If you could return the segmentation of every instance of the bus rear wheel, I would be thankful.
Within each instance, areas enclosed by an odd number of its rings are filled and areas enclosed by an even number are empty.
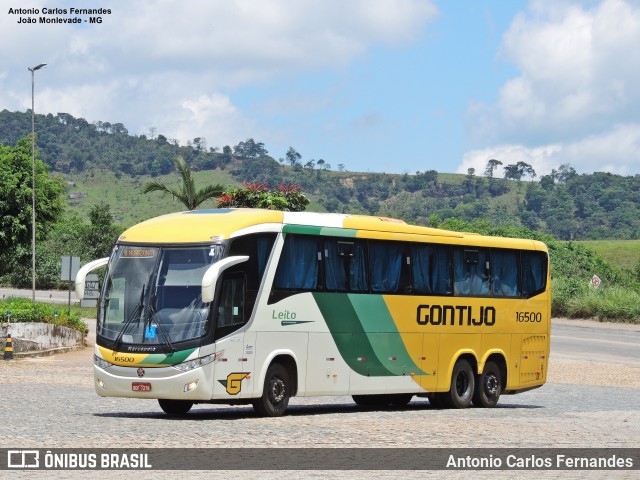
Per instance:
[[[170,415],[184,415],[189,412],[193,405],[193,402],[180,400],[159,399],[158,401],[161,408],[164,412]]]
[[[287,409],[290,397],[291,388],[290,377],[286,368],[282,365],[278,363],[274,363],[268,368],[263,389],[263,396],[253,402],[254,409],[259,415],[269,417],[275,417],[282,416]]]
[[[459,409],[468,407],[472,400],[474,394],[475,382],[475,376],[472,368],[469,362],[464,359],[459,359],[455,365],[452,374],[450,390],[441,394],[440,397],[444,405],[450,408],[455,408]]]
[[[478,376],[476,386],[473,397],[473,404],[478,407],[487,408],[495,407],[501,394],[502,388],[502,377],[500,369],[496,363],[490,361],[486,363],[482,374]]]

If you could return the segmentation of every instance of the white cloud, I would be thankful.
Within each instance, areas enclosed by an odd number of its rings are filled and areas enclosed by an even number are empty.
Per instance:
[[[534,147],[528,147],[516,144],[504,144],[470,151],[464,154],[462,164],[457,168],[457,172],[466,174],[469,168],[474,168],[477,175],[483,175],[488,161],[494,159],[501,161],[504,166],[522,161],[532,166],[538,176],[544,175],[564,164],[571,164],[579,173],[599,171],[604,171],[622,175],[630,175],[637,172],[640,161],[640,125],[630,124],[617,126],[596,135],[591,135],[574,142],[557,143]],[[495,177],[502,177],[504,172],[502,167],[493,172]]]
[[[196,136],[206,136],[212,146],[261,134],[232,100],[235,89],[323,68],[340,68],[366,53],[374,45],[404,45],[421,35],[425,25],[438,14],[432,0],[279,0],[261,1],[233,0],[217,1],[147,0],[143,2],[104,0],[98,7],[112,9],[100,25],[84,25],[80,28],[58,25],[17,26],[17,16],[0,14],[0,29],[11,42],[0,42],[0,55],[4,59],[0,77],[0,108],[23,111],[31,106],[26,66],[42,62],[49,63],[46,73],[40,72],[36,81],[37,99],[36,111],[64,112],[93,121],[121,122],[133,133],[147,133],[150,126],[167,137],[185,141]],[[78,7],[77,2],[58,0],[57,8]]]
[[[240,116],[238,109],[233,105],[229,98],[217,93],[209,95],[201,95],[196,98],[185,99],[180,104],[181,109],[177,111],[171,130],[175,132],[175,136],[183,141],[194,138],[193,132],[205,132],[208,138],[216,141],[216,147],[219,140],[228,140],[228,142],[222,141],[222,144],[229,143],[233,140],[239,140],[229,137],[237,132]]]
[[[640,88],[636,73],[640,70],[640,54],[635,46],[640,44],[640,5],[624,0],[605,0],[590,9],[566,2],[540,1],[533,2],[529,14],[518,15],[504,36],[501,51],[502,56],[516,65],[522,71],[520,76],[507,82],[501,90],[499,99],[493,110],[493,128],[500,130],[499,136],[512,139],[527,135],[536,135],[559,139],[568,136],[587,135],[634,115],[640,105]]]
[[[477,163],[482,155],[500,152],[506,155],[518,152],[532,164],[539,163],[542,170],[556,167],[563,163],[570,163],[579,171],[605,170],[620,173],[636,172],[640,151],[637,135],[640,130],[637,113],[640,109],[640,83],[637,79],[640,61],[640,4],[629,0],[603,0],[597,4],[571,1],[533,0],[527,12],[517,15],[503,37],[500,56],[518,67],[520,75],[503,84],[495,105],[473,102],[467,110],[468,125],[476,140],[499,146],[468,152],[459,170],[466,172],[467,164]]]
[[[503,177],[504,171],[504,166],[511,164],[515,164],[522,161],[532,166],[538,176],[550,173],[553,168],[557,168],[560,164],[557,163],[559,156],[562,153],[563,147],[557,144],[533,148],[528,148],[521,145],[501,145],[472,151],[465,153],[462,164],[458,167],[457,172],[466,174],[469,168],[474,168],[476,175],[483,176],[489,160],[494,159],[502,162],[502,166],[495,170],[493,174],[494,177]]]

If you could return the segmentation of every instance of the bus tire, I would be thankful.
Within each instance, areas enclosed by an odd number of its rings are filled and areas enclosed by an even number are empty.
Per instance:
[[[273,363],[268,368],[263,389],[263,395],[252,403],[255,410],[260,416],[273,417],[282,416],[287,409],[291,393],[291,386],[289,373],[285,367],[278,363]]]
[[[454,408],[461,409],[469,406],[473,398],[475,383],[475,376],[472,368],[469,362],[464,359],[459,359],[455,365],[452,374],[450,390],[442,394],[442,400],[445,406],[449,408]]]
[[[500,369],[496,363],[490,361],[485,364],[482,374],[477,377],[477,382],[473,396],[473,404],[478,407],[487,408],[495,407],[501,394],[502,388],[502,378]]]
[[[166,414],[179,416],[180,415],[184,415],[189,412],[193,405],[193,402],[181,400],[159,399],[158,401],[161,408]]]

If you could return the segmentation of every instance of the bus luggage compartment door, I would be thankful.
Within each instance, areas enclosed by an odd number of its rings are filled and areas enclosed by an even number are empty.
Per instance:
[[[521,347],[520,366],[520,386],[527,386],[527,384],[543,384],[546,378],[546,373],[548,360],[547,356],[548,346],[548,340],[547,335],[531,335],[529,336],[523,335]]]

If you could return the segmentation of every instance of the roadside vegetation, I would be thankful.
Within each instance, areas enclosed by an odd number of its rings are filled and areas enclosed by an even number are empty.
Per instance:
[[[580,242],[590,249],[601,256],[607,261],[621,268],[632,270],[640,268],[640,240],[589,240]],[[640,271],[637,272],[640,276]]]
[[[0,301],[0,309],[3,323],[9,320],[13,323],[26,322],[31,322],[46,323],[71,328],[87,334],[88,330],[87,325],[81,319],[81,317],[87,317],[89,312],[93,311],[92,317],[95,317],[95,309],[87,309],[76,306],[72,306],[71,311],[68,313],[66,306],[53,304],[34,302],[28,299],[20,298],[9,298]]]
[[[484,173],[469,169],[466,175],[441,173],[431,170],[400,174],[349,172],[344,164],[332,166],[325,159],[306,159],[291,146],[281,159],[270,156],[263,143],[250,138],[234,146],[210,147],[204,137],[196,137],[185,146],[150,129],[149,135],[130,135],[122,123],[90,122],[63,113],[37,117],[38,127],[36,158],[36,287],[40,289],[65,289],[60,277],[60,256],[79,256],[82,263],[109,255],[114,242],[126,227],[155,215],[192,208],[255,206],[296,211],[304,210],[377,215],[398,218],[414,224],[494,235],[540,239],[549,245],[552,267],[554,316],[640,323],[640,175],[626,177],[604,173],[580,175],[569,165],[561,165],[550,174],[539,177],[527,163],[495,159],[488,160]],[[27,289],[31,286],[31,117],[28,113],[0,111],[0,284]],[[589,285],[594,274],[602,280],[598,289]],[[163,198],[154,192],[167,192],[172,198]],[[504,171],[504,178],[496,178],[497,171]]]

